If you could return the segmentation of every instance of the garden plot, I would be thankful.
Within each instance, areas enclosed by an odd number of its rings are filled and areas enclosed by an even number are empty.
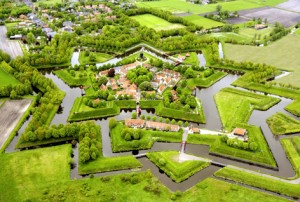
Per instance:
[[[288,1],[283,3],[276,6],[277,7],[283,9],[292,11],[296,12],[300,12],[300,4],[299,0],[290,0]]]
[[[29,106],[31,102],[32,101],[28,99],[24,99],[22,100],[10,100],[6,101],[0,109],[0,115],[1,113],[0,120],[0,148],[1,148],[12,131],[15,127],[25,111],[26,111]]]
[[[1,49],[5,52],[9,54],[12,58],[14,58],[18,56],[23,56],[23,52],[20,46],[18,41],[14,41],[8,40],[8,38],[6,36],[7,28],[4,26],[0,26],[0,41],[1,41],[0,45],[0,49]]]

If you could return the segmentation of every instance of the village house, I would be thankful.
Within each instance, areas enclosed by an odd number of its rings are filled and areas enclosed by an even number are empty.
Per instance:
[[[238,137],[243,139],[244,142],[247,142],[248,141],[247,130],[245,129],[239,128],[235,128],[232,133],[234,136],[238,136]]]
[[[170,131],[175,132],[179,131],[180,127],[177,125],[172,124],[168,124],[164,123],[151,121],[147,121],[146,124],[146,129],[152,129],[159,130]]]

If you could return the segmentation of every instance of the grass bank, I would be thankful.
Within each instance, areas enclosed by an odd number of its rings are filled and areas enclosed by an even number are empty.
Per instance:
[[[273,115],[266,120],[271,130],[274,135],[280,135],[296,133],[300,132],[300,121],[297,120],[281,112],[277,112],[277,113]]]

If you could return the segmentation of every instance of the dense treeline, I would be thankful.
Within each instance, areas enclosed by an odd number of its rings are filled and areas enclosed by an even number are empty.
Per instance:
[[[19,6],[12,6],[8,3],[1,6],[0,7],[0,19],[5,20],[9,18],[7,17],[19,17],[19,15],[23,14],[27,14],[31,12],[31,9],[24,4],[23,4]]]
[[[51,41],[50,44],[44,47],[41,52],[37,53],[33,53],[26,56],[25,57],[25,58],[29,64],[33,66],[46,65],[56,65],[68,63],[70,62],[72,53],[73,53],[73,47],[77,44],[76,39],[76,35],[71,33],[64,32],[62,35],[57,34]]]

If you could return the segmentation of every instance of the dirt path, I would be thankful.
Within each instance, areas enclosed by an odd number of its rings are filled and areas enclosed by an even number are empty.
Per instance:
[[[7,30],[5,26],[0,26],[0,41],[1,41],[0,45],[0,49],[2,49],[2,50],[10,55],[12,59],[16,58],[18,56],[23,56],[23,52],[18,41],[14,41],[10,40],[6,37],[6,34]]]
[[[9,136],[12,131],[15,127],[25,111],[26,111],[32,101],[29,99],[23,99],[21,100],[10,100],[6,101],[0,109],[0,148],[1,148]]]

